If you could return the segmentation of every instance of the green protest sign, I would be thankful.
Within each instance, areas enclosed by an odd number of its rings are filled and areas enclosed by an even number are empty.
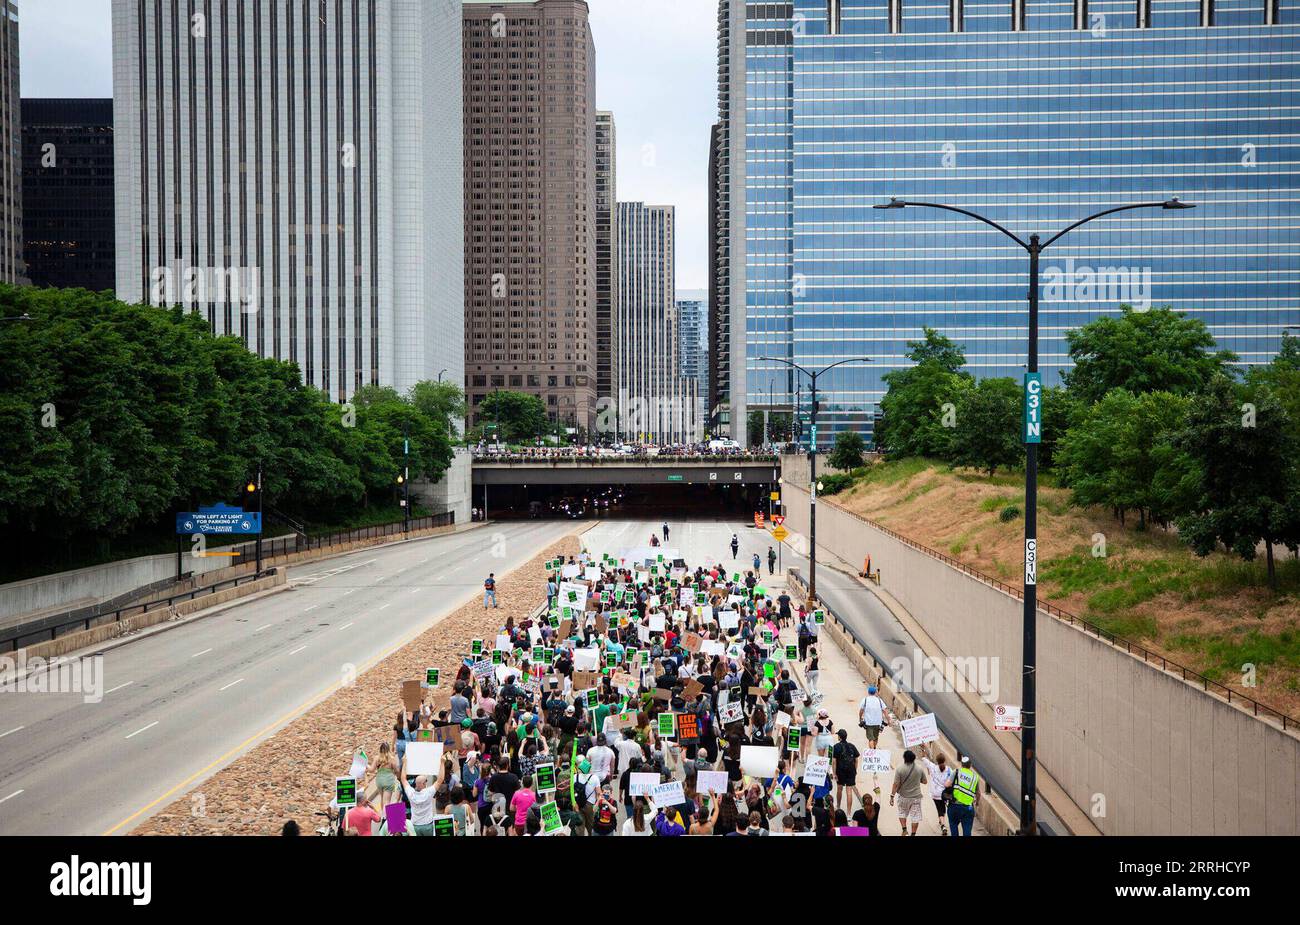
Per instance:
[[[482,639],[473,639],[471,642],[471,655],[478,657],[482,655],[484,643]]]
[[[657,718],[658,726],[657,725],[658,733],[661,737],[670,738],[674,736],[676,728],[675,714],[671,713],[660,713]]]
[[[429,687],[436,687],[439,682],[440,669],[434,667],[426,668],[426,685]]]
[[[540,810],[542,829],[543,835],[551,835],[563,828],[557,803],[552,802],[547,802],[540,805]]]

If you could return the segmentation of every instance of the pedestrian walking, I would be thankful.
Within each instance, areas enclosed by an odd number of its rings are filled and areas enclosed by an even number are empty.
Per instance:
[[[956,773],[954,769],[946,764],[946,758],[941,752],[933,762],[929,756],[929,743],[922,746],[923,752],[922,759],[929,777],[929,794],[937,810],[939,821],[940,835],[947,835],[947,808],[952,796],[951,789]]]
[[[490,599],[492,608],[497,608],[496,587],[494,573],[490,573],[488,577],[484,582],[484,607],[486,610]]]
[[[773,547],[769,546],[767,557],[769,571],[769,575],[774,575],[775,567],[777,559],[777,554]]]
[[[948,818],[950,833],[953,837],[961,836],[970,837],[978,803],[980,786],[982,778],[971,766],[970,756],[961,756],[961,769],[956,774],[952,790],[952,798],[948,805]]]
[[[739,546],[738,536],[733,533],[730,544],[733,556],[733,561],[737,558],[738,554]]]
[[[670,532],[668,523],[664,522],[662,526],[663,541],[667,543],[669,539]]]
[[[926,771],[917,763],[915,753],[909,749],[904,752],[904,764],[896,769],[890,797],[890,805],[897,805],[897,812],[903,835],[916,835],[922,816],[922,796],[921,785],[927,782]],[[910,834],[907,828],[910,822]]]
[[[808,665],[805,674],[810,695],[815,695],[820,693],[818,686],[818,682],[820,673],[819,668],[819,659],[817,651],[815,647],[810,647]]]

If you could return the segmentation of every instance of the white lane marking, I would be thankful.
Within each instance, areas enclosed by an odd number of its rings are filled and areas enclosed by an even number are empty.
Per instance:
[[[157,725],[159,721],[155,721],[147,725],[126,736],[125,738],[129,739]]]
[[[354,622],[349,622],[338,628],[341,632],[354,625]]]
[[[3,803],[19,795],[26,790],[20,789],[15,791],[7,796],[0,798],[0,803]]]
[[[352,588],[345,592],[342,596],[347,596],[355,592],[356,588]]]
[[[105,694],[110,694],[122,689],[132,684],[134,681],[128,681],[105,692]]]
[[[0,734],[0,738],[2,738],[13,733],[20,731],[26,727],[21,725]]]
[[[377,583],[384,580],[389,576],[380,576],[375,579],[376,584]]]
[[[196,653],[190,656],[190,658],[195,658],[204,655],[214,650],[211,647]]]
[[[378,608],[379,612],[385,609],[391,605],[387,603]]]
[[[304,611],[304,613],[310,612],[318,607],[320,605],[313,605],[309,607],[307,607]]]
[[[291,656],[296,654],[306,649],[307,648],[306,644],[288,653]]]
[[[260,632],[265,629],[269,628],[272,624],[267,624],[260,627],[253,631],[255,634]]]
[[[219,693],[220,692],[224,691],[244,681],[244,678],[241,678],[219,689]]]
[[[422,589],[418,587],[414,588],[413,587],[410,591],[412,594],[420,592]]]

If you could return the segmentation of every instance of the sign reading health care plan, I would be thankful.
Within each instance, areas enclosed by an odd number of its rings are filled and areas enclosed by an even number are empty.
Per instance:
[[[904,747],[908,748],[938,739],[938,732],[935,714],[929,713],[901,721]]]
[[[890,751],[881,749],[867,749],[862,752],[861,761],[861,770],[865,773],[888,773],[892,768]]]

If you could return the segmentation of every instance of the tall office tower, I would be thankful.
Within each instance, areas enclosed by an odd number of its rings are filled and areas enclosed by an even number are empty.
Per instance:
[[[618,297],[614,328],[617,357],[617,403],[620,434],[627,439],[669,443],[689,442],[698,439],[697,390],[694,380],[681,376],[679,334],[675,296],[675,209],[671,206],[651,206],[638,202],[619,202],[618,207]]]
[[[122,300],[181,305],[204,316],[217,334],[238,336],[257,354],[298,362],[306,382],[343,401],[366,383],[405,389],[444,370],[454,382],[463,375],[463,179],[461,169],[461,6],[450,0],[113,0],[117,290]]]
[[[21,108],[18,5],[10,0],[0,0],[4,15],[0,15],[0,282],[14,284],[27,283],[23,257],[24,245],[22,191],[22,165],[20,159]]]
[[[520,0],[508,3],[467,0],[464,6],[465,277],[467,394],[473,424],[484,396],[503,388],[541,396],[552,420],[578,431],[595,428],[597,376],[597,209],[595,49],[583,0]]]
[[[730,178],[730,226],[723,225],[732,258],[733,309],[743,300],[748,402],[761,408],[771,379],[777,407],[788,407],[796,380],[759,356],[779,356],[814,369],[861,354],[875,362],[834,371],[823,379],[820,443],[847,427],[869,434],[886,372],[906,366],[906,345],[931,326],[965,347],[969,369],[978,376],[1022,376],[1027,340],[1025,253],[997,231],[960,215],[923,208],[872,210],[892,197],[937,202],[976,211],[1018,233],[1048,236],[1107,207],[1179,197],[1198,206],[1195,211],[1136,210],[1090,223],[1053,245],[1043,258],[1040,363],[1047,383],[1070,366],[1065,333],[1126,303],[1140,307],[1167,305],[1205,321],[1221,346],[1238,352],[1244,364],[1264,363],[1276,352],[1284,325],[1300,323],[1300,231],[1291,202],[1300,186],[1298,123],[1281,100],[1294,90],[1300,15],[1298,0],[1237,0],[1026,3],[1015,0],[967,0],[936,9],[896,0],[798,0],[792,4],[721,1],[720,69],[730,75],[722,96],[732,135],[721,140],[720,178]]]
[[[711,425],[718,434],[729,430],[731,437],[744,445],[747,439],[748,392],[747,383],[746,212],[746,40],[747,4],[742,0],[718,0],[718,90],[719,118],[711,133],[710,162],[710,207],[712,232],[711,323]]]
[[[35,286],[68,288],[79,287],[93,291],[114,290],[115,272],[114,241],[114,205],[113,103],[111,99],[22,99],[22,143],[25,256],[28,277]]]
[[[598,111],[596,116],[595,168],[596,172],[596,287],[596,311],[597,397],[614,397],[614,366],[612,321],[614,314],[617,272],[615,223],[617,215],[616,174],[616,131],[612,112]]]
[[[695,381],[698,398],[696,416],[702,426],[706,420],[705,401],[709,393],[708,334],[708,308],[707,293],[688,290],[678,290],[676,302],[678,318],[679,376]]]

